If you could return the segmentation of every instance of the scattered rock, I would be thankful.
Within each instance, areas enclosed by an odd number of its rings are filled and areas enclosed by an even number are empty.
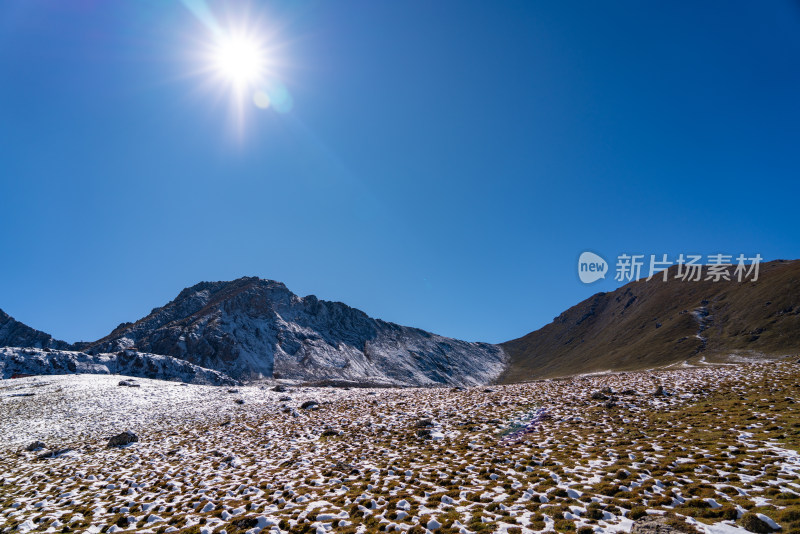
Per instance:
[[[245,404],[245,401],[242,399],[236,399],[234,402],[237,404],[241,405]]]
[[[25,450],[31,452],[41,450],[46,448],[46,444],[40,441],[35,441],[33,442],[27,446]]]
[[[334,436],[338,436],[339,432],[331,428],[324,430],[321,435],[321,436],[325,437]]]
[[[611,409],[615,407],[617,405],[616,404],[613,400],[609,400],[602,404],[605,409]]]
[[[284,406],[281,411],[284,413],[290,414],[294,417],[299,417],[299,412],[294,408],[288,406]]]
[[[659,384],[656,389],[653,395],[656,396],[660,396],[665,395],[664,386]]]
[[[351,464],[339,461],[337,461],[333,468],[333,469],[342,473],[350,475],[355,474],[359,474],[360,472],[356,467]]]
[[[631,530],[631,534],[680,534],[683,532],[688,532],[691,527],[690,525],[686,524],[686,529],[680,529],[668,524],[668,519],[663,516],[646,516],[634,521]]]
[[[433,431],[431,428],[421,428],[417,430],[416,431],[416,436],[421,438],[428,439],[432,439],[432,435]]]
[[[417,428],[427,428],[435,426],[432,420],[433,419],[427,418],[425,419],[421,419],[416,422],[414,426]]]
[[[485,388],[483,391],[483,393],[491,393],[495,392],[495,390],[490,388]]]
[[[606,400],[608,397],[601,391],[596,391],[592,392],[591,397],[594,400]]]
[[[39,454],[37,457],[39,459],[43,459],[55,457],[59,456],[68,452],[70,452],[74,449],[66,448],[62,448],[64,449],[59,449],[49,450]]]
[[[233,394],[239,393],[239,389],[233,388],[229,389],[228,388],[227,392]]]
[[[118,386],[125,387],[134,387],[136,388],[141,387],[140,384],[130,380],[123,380],[119,381]]]
[[[259,525],[259,521],[258,517],[254,516],[250,516],[231,521],[231,525],[240,531],[244,531],[255,528]]]
[[[301,404],[301,409],[312,410],[318,409],[319,405],[319,402],[312,400],[308,400]]]
[[[292,400],[293,399],[289,396],[283,396],[278,400],[281,402],[287,402]]]
[[[108,447],[114,447],[123,446],[138,441],[138,436],[130,431],[125,431],[110,438],[108,443]]]
[[[281,392],[281,393],[289,391],[288,390],[288,388],[286,386],[282,385],[277,385],[272,388],[272,391],[277,392]]]

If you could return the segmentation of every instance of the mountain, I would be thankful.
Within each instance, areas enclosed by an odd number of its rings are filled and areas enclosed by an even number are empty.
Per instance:
[[[544,377],[551,377],[609,370],[633,370],[665,366],[694,358],[695,361],[734,360],[743,356],[780,356],[800,354],[800,261],[777,261],[761,264],[758,281],[682,281],[675,278],[677,267],[670,268],[667,282],[658,275],[648,282],[643,279],[632,282],[612,292],[596,294],[564,312],[543,328],[501,345],[511,359],[498,382],[509,383]]]
[[[113,352],[128,348],[180,358],[209,369],[215,369],[239,379],[282,378],[306,381],[344,381],[393,385],[473,385],[489,383],[499,376],[507,360],[505,353],[496,345],[466,342],[371,318],[363,312],[341,303],[319,300],[314,296],[298,297],[279,282],[254,278],[243,278],[229,282],[204,282],[183,290],[174,300],[134,323],[122,324],[106,337],[87,346],[85,351]]]
[[[2,310],[0,310],[0,346],[32,347],[41,348],[64,349],[70,348],[69,343],[55,339],[50,335],[46,333],[32,328],[16,320],[7,314]]]
[[[690,362],[724,362],[750,357],[773,357],[800,354],[800,261],[777,261],[761,264],[758,281],[681,281],[675,278],[676,267],[669,269],[667,282],[658,275],[652,281],[638,280],[609,293],[598,293],[562,313],[544,328],[500,345],[460,341],[373,318],[342,303],[297,296],[279,282],[255,278],[243,278],[228,282],[203,282],[184,290],[173,300],[134,323],[123,323],[99,341],[70,345],[23,324],[0,311],[0,345],[79,351],[71,356],[47,356],[49,364],[31,363],[36,368],[56,368],[71,361],[114,369],[127,369],[126,360],[113,364],[114,354],[144,354],[141,365],[161,369],[152,355],[164,355],[198,366],[195,374],[213,370],[238,380],[273,378],[344,384],[425,386],[505,383],[593,372],[648,369]],[[164,377],[187,376],[188,368],[176,372],[171,362],[163,368]],[[39,362],[45,352],[35,352]],[[26,372],[21,366],[15,372]]]
[[[0,378],[6,379],[18,374],[45,375],[81,373],[79,374],[116,374],[134,377],[178,381],[197,384],[218,385],[233,385],[238,382],[219,372],[201,368],[188,362],[167,356],[140,353],[133,351],[122,351],[116,354],[89,354],[81,352],[31,348],[5,347],[0,349]]]

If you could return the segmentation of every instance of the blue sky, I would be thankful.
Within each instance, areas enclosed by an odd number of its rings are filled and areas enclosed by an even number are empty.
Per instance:
[[[422,2],[207,3],[221,27],[246,23],[261,30],[273,59],[273,76],[291,96],[291,109],[259,109],[248,102],[234,115],[230,89],[201,69],[212,33],[183,3],[158,0],[130,2],[7,0],[0,4],[0,306],[20,320],[68,341],[98,339],[122,321],[136,320],[195,282],[253,275],[284,281],[297,294],[343,301],[374,316],[468,340],[505,341],[541,327],[565,309],[596,292],[619,286],[611,278],[586,286],[577,279],[577,257],[588,249],[611,261],[620,253],[761,254],[765,259],[800,258],[797,201],[800,188],[800,3],[788,2]]]

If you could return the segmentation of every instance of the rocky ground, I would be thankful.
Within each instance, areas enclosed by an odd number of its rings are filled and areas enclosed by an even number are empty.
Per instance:
[[[136,379],[137,387],[117,385],[122,377],[95,375],[33,377],[0,381],[0,531],[5,532],[351,532],[574,532],[582,534],[632,530],[656,534],[674,530],[715,534],[780,531],[800,534],[800,459],[796,451],[800,429],[800,364],[758,363],[618,374],[470,389],[375,389],[293,388],[282,393],[268,386],[216,387]],[[137,435],[131,444],[108,447],[109,438],[127,430]]]

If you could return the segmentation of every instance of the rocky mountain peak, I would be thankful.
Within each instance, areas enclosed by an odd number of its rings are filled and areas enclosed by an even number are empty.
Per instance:
[[[280,282],[252,277],[247,277],[227,282],[203,282],[185,289],[172,301],[134,323],[121,325],[108,336],[91,345],[91,350],[112,351],[134,347],[139,350],[181,358],[201,366],[219,370],[238,378],[278,377],[305,380],[367,380],[382,383],[403,385],[481,383],[491,380],[500,372],[506,356],[494,345],[466,342],[434,335],[424,331],[370,318],[366,313],[339,302],[320,300],[316,296],[298,297]]]

